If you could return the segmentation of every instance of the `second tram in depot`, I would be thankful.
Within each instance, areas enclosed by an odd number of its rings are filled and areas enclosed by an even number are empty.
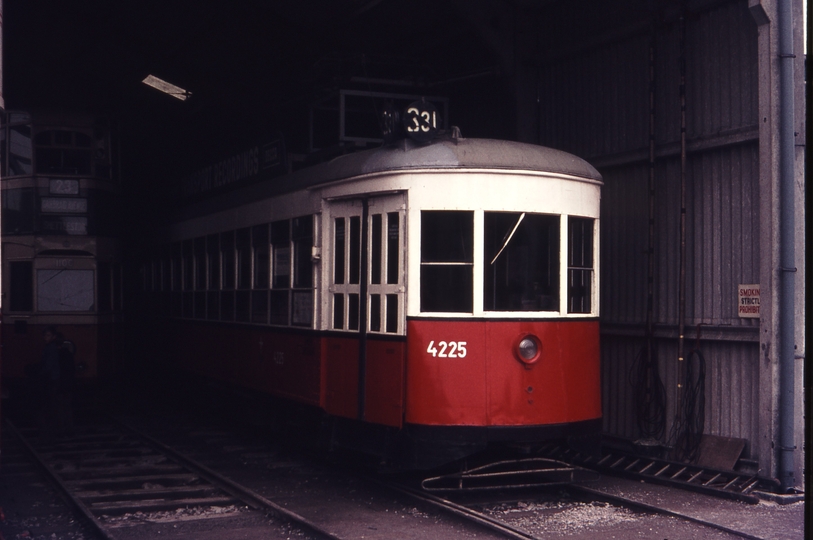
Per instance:
[[[120,189],[112,166],[110,125],[104,120],[84,113],[8,111],[4,114],[0,131],[0,174],[2,186],[2,347],[3,353],[2,380],[5,396],[25,388],[26,368],[40,361],[43,345],[43,329],[52,326],[75,346],[76,381],[79,386],[94,386],[100,375],[112,371],[116,356],[115,335],[122,309],[121,248],[117,230],[117,205]]]
[[[172,353],[184,367],[212,379],[259,391],[318,412],[330,442],[378,454],[403,467],[430,468],[499,444],[529,448],[551,439],[599,432],[601,421],[597,256],[601,176],[590,164],[572,155],[536,145],[448,136],[425,141],[402,140],[376,149],[362,151],[192,204],[165,230],[143,269],[145,295],[155,312],[168,317],[162,324],[173,341]]]

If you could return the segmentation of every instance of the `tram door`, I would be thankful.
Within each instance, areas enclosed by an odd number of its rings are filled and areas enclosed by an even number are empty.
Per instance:
[[[401,414],[395,412],[401,404],[404,340],[392,337],[405,335],[405,255],[406,251],[405,224],[405,198],[402,194],[328,202],[330,249],[328,328],[354,337],[351,341],[343,340],[342,353],[334,356],[344,357],[344,367],[328,366],[329,371],[342,371],[328,378],[330,385],[342,380],[349,384],[348,372],[355,372],[355,396],[348,396],[347,384],[340,388],[328,388],[328,402],[334,397],[346,416],[400,426]]]

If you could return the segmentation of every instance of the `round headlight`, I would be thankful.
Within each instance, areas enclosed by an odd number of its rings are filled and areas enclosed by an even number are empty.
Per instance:
[[[515,353],[518,360],[529,366],[537,362],[540,357],[541,351],[541,342],[537,336],[528,334],[519,337],[515,344]]]
[[[529,337],[525,337],[519,342],[518,347],[518,351],[520,356],[525,360],[532,360],[538,353],[538,344],[533,338]]]

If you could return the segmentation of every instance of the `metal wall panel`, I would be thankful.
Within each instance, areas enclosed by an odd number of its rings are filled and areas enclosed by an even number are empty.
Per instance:
[[[686,181],[686,240],[687,244],[686,271],[686,325],[705,324],[758,328],[758,319],[739,318],[737,311],[737,285],[759,282],[758,252],[759,248],[758,147],[756,143],[736,145],[690,155],[687,162]],[[656,320],[661,324],[676,325],[678,321],[680,191],[680,158],[673,158],[659,163],[657,169],[656,226],[657,230],[656,253]]]
[[[687,27],[687,56],[686,61],[687,105],[689,137],[708,135],[746,126],[756,126],[758,118],[757,85],[757,26],[747,9],[747,2],[736,2],[700,15],[695,19],[690,18]]]
[[[618,324],[641,324],[645,319],[648,261],[647,257],[649,208],[648,193],[649,168],[647,164],[634,164],[626,167],[619,167],[602,171],[604,183],[602,191],[601,217],[602,221],[600,247],[602,285],[601,290],[600,307],[602,320]]]
[[[640,437],[640,433],[636,422],[634,392],[632,382],[632,373],[636,359],[644,345],[644,339],[625,336],[603,335],[601,339],[602,359],[602,395],[604,427],[604,431],[615,436],[633,439]]]
[[[693,362],[697,371],[698,358],[689,354],[697,347],[705,361],[705,412],[704,417],[705,433],[743,439],[748,442],[745,453],[746,457],[754,457],[756,442],[759,431],[758,395],[759,391],[758,369],[759,343],[710,340],[701,340],[697,346],[692,339],[687,344],[687,358]],[[604,335],[602,339],[602,365],[604,428],[608,434],[635,440],[641,436],[635,411],[634,371],[645,340],[639,337]],[[677,342],[673,339],[656,339],[655,344],[659,369],[665,393],[665,435],[662,442],[671,443],[678,389]]]
[[[609,155],[645,147],[648,140],[648,101],[649,97],[647,64],[649,56],[647,35],[636,35],[611,46],[588,51],[575,58],[565,58],[543,65],[540,70],[540,142],[545,145],[569,151],[583,157]]]
[[[759,346],[758,319],[741,319],[737,313],[737,285],[759,282],[759,208],[758,186],[757,29],[744,0],[725,4],[688,16],[685,31],[686,130],[688,151],[686,177],[686,352],[693,349],[698,327],[703,337],[699,348],[706,359],[705,414],[706,433],[755,441],[759,433]],[[646,30],[612,40],[586,51],[562,55],[540,66],[540,143],[570,151],[595,163],[606,181],[602,192],[601,287],[602,352],[605,429],[610,435],[639,438],[631,371],[645,342],[649,192],[649,54],[653,34]],[[659,365],[666,395],[667,437],[673,421],[677,396],[677,351],[680,197],[680,91],[682,26],[677,20],[655,26],[655,140],[656,144],[654,317]],[[747,451],[752,458],[757,445],[751,444]]]

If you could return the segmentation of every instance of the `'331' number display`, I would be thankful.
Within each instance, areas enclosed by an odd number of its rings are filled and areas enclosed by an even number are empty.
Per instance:
[[[407,107],[403,117],[403,123],[405,131],[409,137],[419,141],[427,141],[433,139],[437,131],[437,110],[432,103],[425,101],[415,101]]]

